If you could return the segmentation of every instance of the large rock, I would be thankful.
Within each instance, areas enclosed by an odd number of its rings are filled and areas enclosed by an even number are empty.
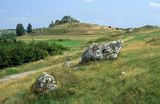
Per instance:
[[[89,47],[83,54],[81,60],[81,62],[85,62],[98,60],[103,59],[103,55],[102,51],[98,45],[99,44],[94,43],[93,44],[89,46]]]
[[[33,84],[32,89],[33,91],[37,93],[43,93],[47,91],[55,91],[53,90],[57,89],[58,85],[57,87],[56,82],[54,78],[54,77],[49,74],[45,72],[36,80],[37,81]]]
[[[104,59],[116,59],[117,58],[123,43],[123,41],[121,40],[116,40],[118,41],[107,42],[109,43],[104,43],[100,46],[103,54]]]
[[[123,43],[123,42],[122,40],[119,40],[110,42],[104,43],[102,43],[98,45],[99,44],[94,43],[91,45],[90,45],[88,49],[86,49],[81,58],[81,61],[82,63],[85,62],[98,60],[105,59],[113,59],[117,58]]]

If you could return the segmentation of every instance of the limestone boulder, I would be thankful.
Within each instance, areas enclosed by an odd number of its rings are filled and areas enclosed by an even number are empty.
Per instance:
[[[81,58],[81,62],[95,61],[98,60],[103,59],[103,56],[102,51],[98,45],[99,44],[94,43],[90,45],[88,49],[86,49]]]
[[[117,58],[123,43],[123,41],[121,40],[115,40],[117,41],[107,42],[106,42],[98,44],[94,43],[87,48],[84,52],[81,58],[81,62],[83,63],[84,62],[93,61],[105,59],[115,59]]]
[[[104,43],[100,46],[103,54],[104,59],[116,59],[117,58],[123,43],[123,41],[121,40],[116,40],[118,41],[107,42],[109,43]]]
[[[52,91],[53,91],[58,88],[58,87],[55,80],[53,76],[45,72],[36,80],[36,82],[32,85],[32,89],[34,92],[41,93],[49,91],[49,92]]]

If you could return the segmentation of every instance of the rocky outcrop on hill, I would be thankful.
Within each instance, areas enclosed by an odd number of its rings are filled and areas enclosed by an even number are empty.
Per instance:
[[[117,58],[123,43],[123,42],[122,40],[119,40],[115,41],[102,43],[98,45],[99,44],[94,43],[91,45],[90,45],[88,49],[86,49],[81,58],[81,62],[84,63],[84,62],[93,61],[105,59],[115,59]]]
[[[37,93],[43,93],[49,91],[55,91],[53,90],[57,89],[58,85],[57,87],[56,82],[53,76],[45,72],[36,80],[37,81],[33,84],[32,89],[33,91]]]

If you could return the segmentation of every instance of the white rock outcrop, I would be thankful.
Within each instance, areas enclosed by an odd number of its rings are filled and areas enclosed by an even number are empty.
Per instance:
[[[58,88],[58,87],[55,80],[53,76],[45,72],[36,80],[37,81],[33,84],[32,89],[34,92],[40,92],[53,91]]]
[[[93,61],[105,59],[115,59],[117,58],[123,43],[123,41],[121,40],[116,40],[118,41],[106,42],[102,43],[99,45],[95,43],[94,43],[91,45],[90,45],[88,49],[86,49],[81,58],[81,62],[83,63],[84,62]]]

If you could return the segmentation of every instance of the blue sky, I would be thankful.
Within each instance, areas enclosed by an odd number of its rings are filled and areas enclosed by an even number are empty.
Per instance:
[[[122,27],[137,27],[149,24],[152,25],[160,25],[160,0],[1,0],[0,3],[0,28],[15,28],[17,23],[23,23],[25,28],[30,21],[34,28],[41,27],[47,27],[51,20],[61,19],[64,15],[69,15],[74,17],[82,21],[83,22],[92,23],[109,26],[109,25],[113,26]]]

